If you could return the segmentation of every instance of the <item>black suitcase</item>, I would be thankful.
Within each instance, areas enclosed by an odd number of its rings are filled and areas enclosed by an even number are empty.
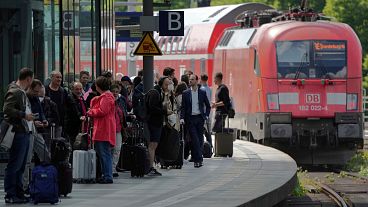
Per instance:
[[[51,153],[51,162],[54,164],[58,164],[59,162],[63,162],[69,160],[72,149],[70,143],[64,138],[55,138],[55,124],[53,123],[51,127],[51,147],[50,145]]]
[[[132,169],[133,147],[135,147],[127,143],[123,143],[121,147],[121,149],[118,163],[116,167],[116,170],[120,172],[126,171],[130,171]]]
[[[138,144],[132,147],[132,162],[131,177],[142,177],[146,174],[148,173],[150,162],[149,164],[148,149],[142,144]]]
[[[58,179],[59,195],[64,195],[65,198],[68,194],[72,192],[73,178],[73,171],[72,166],[69,162],[70,155],[71,151],[71,146],[69,142],[65,139],[63,138],[55,138],[55,124],[52,124],[51,129],[51,161],[53,165],[57,168],[58,174]]]
[[[68,196],[66,195],[72,192],[73,178],[72,177],[73,170],[71,164],[67,161],[63,162],[61,162],[57,164],[58,176],[59,194],[60,195],[64,195],[64,197]]]
[[[180,144],[178,157],[177,158],[175,161],[167,161],[163,159],[160,158],[160,161],[161,169],[168,169],[166,168],[171,167],[177,169],[181,169],[183,165],[184,155],[184,140],[180,140],[179,143]]]
[[[179,152],[176,160],[174,161],[168,161],[160,158],[160,161],[161,169],[166,169],[169,167],[171,167],[177,169],[181,169],[183,165],[184,161],[184,150],[186,146],[185,145],[184,137],[185,137],[184,127],[182,124],[180,127],[180,133],[179,131],[180,136],[179,145]]]

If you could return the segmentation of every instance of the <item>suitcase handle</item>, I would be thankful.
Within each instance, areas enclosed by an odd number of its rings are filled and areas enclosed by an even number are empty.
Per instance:
[[[227,127],[223,125],[226,125],[222,123],[224,123],[224,117],[226,119],[227,114],[221,114],[222,120],[221,124],[222,122],[221,127],[222,125],[222,133],[224,133],[224,127]],[[228,129],[229,128],[230,128],[229,122],[229,118],[227,118]]]

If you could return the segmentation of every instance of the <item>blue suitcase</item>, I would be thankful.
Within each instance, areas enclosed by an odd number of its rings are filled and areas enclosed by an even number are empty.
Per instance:
[[[32,171],[32,176],[29,189],[31,198],[34,204],[42,203],[46,203],[55,204],[59,202],[58,173],[57,170],[54,165],[40,165],[35,167]]]

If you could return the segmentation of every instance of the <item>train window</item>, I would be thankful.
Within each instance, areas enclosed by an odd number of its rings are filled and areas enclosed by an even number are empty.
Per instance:
[[[219,46],[223,46],[223,47],[228,45],[228,42],[229,44],[231,38],[234,33],[234,31],[226,31],[226,32],[223,37],[221,41],[220,42]]]
[[[191,59],[190,62],[191,66],[190,70],[191,68],[191,71],[195,71],[195,59]]]
[[[172,41],[173,37],[171,36],[169,36],[167,41],[166,48],[166,54],[170,54],[171,53],[172,45]]]
[[[205,71],[206,67],[206,59],[202,58],[201,60],[200,58],[200,68],[201,74],[203,74],[207,71]]]
[[[179,37],[178,46],[177,52],[180,53],[182,52],[183,48],[184,38],[183,37]]]
[[[294,79],[301,78],[305,78],[314,79],[318,78],[329,79],[337,79],[346,78],[347,71],[346,58],[346,41],[326,40],[311,40],[307,41],[280,41],[276,43],[276,49],[278,73],[278,78]]]
[[[187,43],[188,45],[189,38],[190,34],[189,36],[191,30],[190,29],[189,27],[187,34],[184,39],[185,39],[184,42],[183,53],[185,53],[187,49]]]
[[[219,47],[224,48],[245,48],[249,47],[249,44],[254,36],[255,32],[256,34],[256,29],[252,28],[250,29],[234,30],[226,31],[221,40],[220,39]]]
[[[167,37],[162,37],[162,40],[161,51],[164,52],[166,47]]]
[[[257,51],[255,49],[254,54],[254,73],[257,74],[255,75],[259,77],[260,75],[260,70],[259,59]]]
[[[178,44],[178,40],[179,38],[178,37],[174,37],[173,39],[172,46],[172,53],[175,54],[177,50]]]

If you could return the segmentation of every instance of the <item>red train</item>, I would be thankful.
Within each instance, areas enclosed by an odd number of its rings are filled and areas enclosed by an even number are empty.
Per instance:
[[[283,15],[262,4],[249,3],[245,4],[185,10],[185,37],[155,37],[165,56],[155,58],[155,69],[161,73],[164,67],[169,66],[179,69],[181,75],[184,70],[189,68],[197,74],[207,72],[211,78],[215,72],[221,71],[224,75],[224,81],[228,86],[235,105],[237,114],[231,125],[238,128],[241,135],[249,140],[271,145],[288,152],[301,164],[344,164],[357,149],[363,147],[362,88],[362,50],[359,39],[352,29],[347,24],[319,20],[322,16],[305,9],[297,9]],[[124,65],[125,51],[118,48],[124,48],[123,43],[117,43],[117,65]],[[138,59],[137,66],[142,69],[142,63]],[[235,24],[235,20],[239,20],[240,26]]]
[[[161,36],[155,35],[155,39],[164,55],[155,57],[154,66],[155,70],[161,74],[162,74],[164,68],[169,66],[177,69],[176,75],[178,79],[184,72],[184,70],[189,69],[193,71],[197,74],[208,73],[209,77],[212,77],[214,54],[214,50],[224,30],[229,27],[235,26],[235,20],[238,15],[245,11],[254,11],[268,9],[272,9],[272,7],[258,3],[247,3],[243,4],[208,7],[189,9],[183,9],[185,16],[184,22],[185,26],[185,34],[181,37]],[[116,43],[116,71],[124,74],[128,74],[127,68],[128,66],[126,55],[126,43],[120,42],[122,43]],[[136,68],[137,71],[143,68],[142,58],[138,57]],[[212,78],[208,84],[212,85]]]
[[[276,146],[290,153],[299,163],[310,164],[343,164],[348,160],[356,148],[361,148],[363,144],[362,91],[362,49],[359,39],[352,29],[346,24],[326,21],[319,21],[320,16],[310,11],[295,10],[289,13],[280,15],[272,11],[258,12],[245,12],[242,18],[242,27],[235,27],[226,30],[215,50],[214,72],[220,71],[224,73],[225,81],[229,87],[236,104],[238,127],[242,129],[248,139]]]

